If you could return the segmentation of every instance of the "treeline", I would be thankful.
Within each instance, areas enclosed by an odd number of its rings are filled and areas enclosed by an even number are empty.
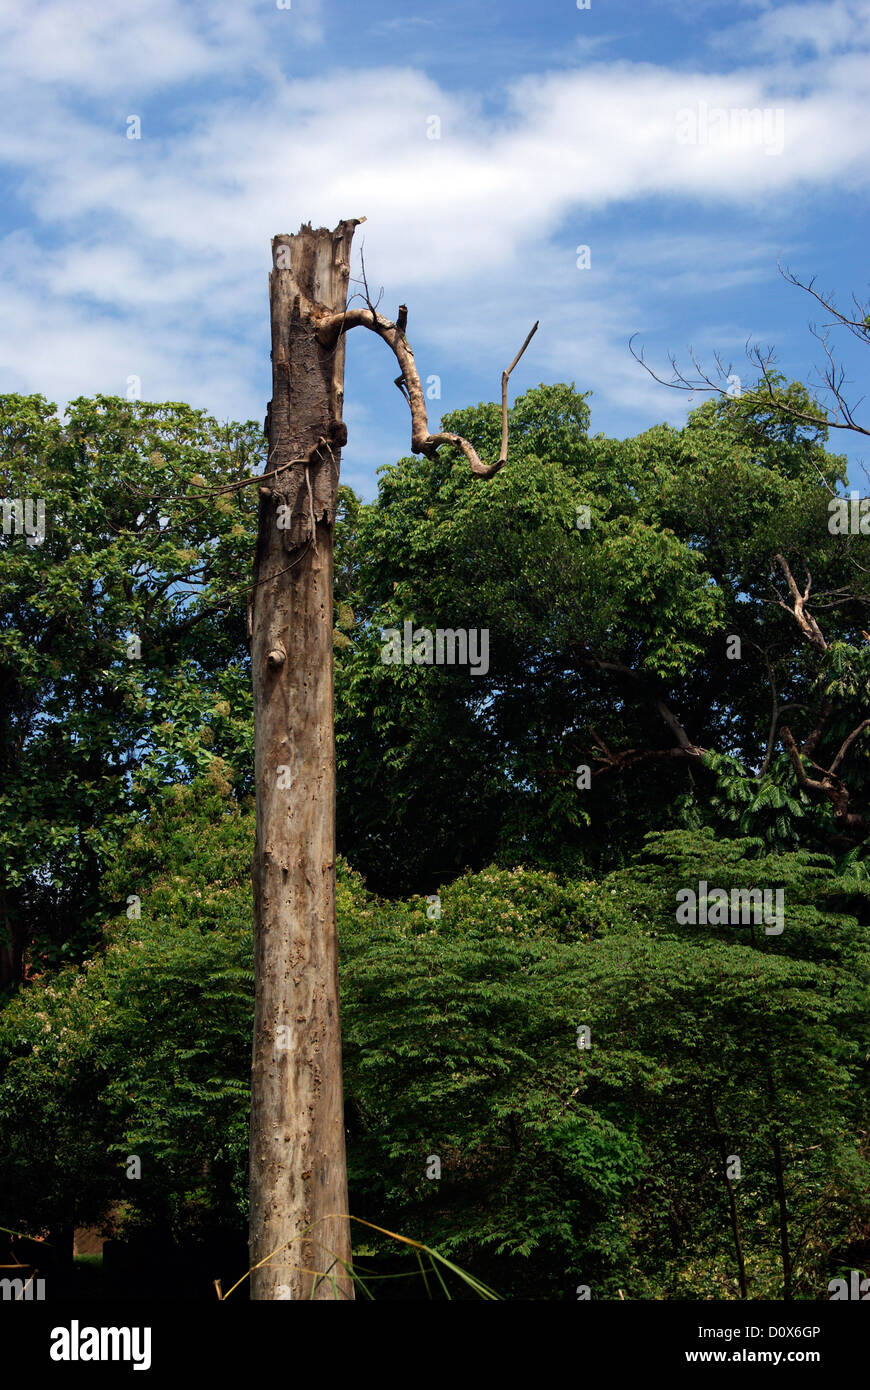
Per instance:
[[[344,488],[336,541],[335,645],[339,797],[341,975],[351,1212],[434,1245],[517,1297],[733,1298],[824,1297],[838,1272],[867,1264],[868,771],[867,538],[829,529],[829,502],[846,481],[844,460],[826,451],[825,431],[735,399],[703,404],[681,430],[658,426],[629,441],[590,435],[587,398],[565,385],[535,388],[513,405],[511,463],[482,489],[450,455],[386,467],[370,506]],[[252,730],[245,614],[264,441],[255,424],[222,426],[183,405],[79,399],[62,419],[41,397],[0,397],[3,487],[8,498],[44,501],[44,537],[11,523],[0,544],[2,959],[5,992],[0,1035],[0,1226],[36,1232],[110,1220],[121,1233],[158,1229],[170,1238],[244,1230],[251,1023]],[[487,632],[487,666],[384,658],[383,630]],[[486,457],[499,442],[499,408],[485,404],[445,418]],[[718,890],[737,903],[766,892],[781,914],[710,911]],[[816,413],[801,385],[780,383],[783,401]],[[367,1227],[360,1248],[388,1248]],[[699,911],[676,913],[691,889]]]

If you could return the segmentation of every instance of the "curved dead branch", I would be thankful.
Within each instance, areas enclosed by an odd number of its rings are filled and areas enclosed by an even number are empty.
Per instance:
[[[821,774],[820,778],[810,778],[789,728],[782,725],[781,734],[783,745],[791,761],[798,784],[804,791],[831,804],[837,828],[849,834],[862,837],[866,834],[867,824],[864,816],[850,809],[850,792],[836,773],[840,765],[854,743],[870,726],[870,719],[865,719],[847,737],[829,768],[825,769],[815,762],[810,765]]]
[[[500,456],[496,462],[487,464],[482,461],[471,443],[460,435],[450,432],[430,433],[424,393],[412,350],[403,330],[408,311],[401,314],[402,328],[378,313],[372,305],[365,308],[348,309],[340,314],[323,313],[318,319],[317,337],[322,346],[331,347],[337,342],[341,334],[356,326],[364,326],[384,340],[393,352],[402,371],[395,382],[410,406],[412,425],[412,451],[434,460],[441,445],[450,444],[461,450],[475,475],[489,479],[506,464],[508,449],[508,426],[507,385],[510,374],[521,358],[538,327],[538,321],[534,324],[518,353],[502,375],[502,430]]]

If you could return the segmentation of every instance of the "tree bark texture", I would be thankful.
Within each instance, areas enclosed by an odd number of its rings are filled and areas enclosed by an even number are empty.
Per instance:
[[[333,538],[343,426],[344,335],[327,349],[318,341],[315,318],[346,308],[351,243],[356,222],[350,219],[332,231],[303,226],[297,235],[275,237],[270,285],[273,393],[267,418],[269,457],[260,492],[259,529],[249,620],[254,705],[257,835],[253,866],[256,996],[253,1048],[250,1168],[250,1227],[251,1297],[260,1300],[353,1298],[345,1152],[335,906],[335,767],[333,705]]]

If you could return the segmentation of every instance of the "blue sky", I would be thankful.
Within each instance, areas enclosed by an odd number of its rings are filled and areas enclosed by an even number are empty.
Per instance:
[[[688,401],[651,381],[627,352],[633,332],[665,373],[669,349],[685,364],[689,345],[706,364],[718,350],[745,381],[753,379],[743,351],[747,339],[775,347],[785,374],[809,381],[824,357],[807,324],[823,325],[825,312],[781,278],[776,258],[850,307],[850,295],[868,298],[870,0],[791,4],[597,0],[581,11],[574,0],[367,3],[363,0],[230,0],[151,0],[144,6],[0,0],[0,181],[0,391],[40,391],[62,405],[77,394],[125,394],[128,376],[140,376],[144,398],[190,401],[220,418],[263,418],[269,391],[267,275],[272,234],[366,215],[354,241],[388,316],[404,301],[421,377],[439,376],[443,396],[429,408],[433,429],[440,412],[498,396],[500,375],[536,318],[542,326],[510,383],[515,394],[541,381],[572,381],[592,394],[592,430],[622,436],[686,416]],[[409,422],[388,352],[371,334],[349,334],[345,406],[349,435],[341,477],[368,498],[375,492],[377,468],[409,451]],[[868,370],[867,350],[843,333],[832,338],[858,399]],[[853,483],[864,483],[865,440],[833,431],[830,446],[849,455]],[[767,126],[743,130],[708,114],[764,111]],[[141,120],[141,139],[127,139],[129,117]],[[577,266],[579,245],[590,247],[590,268]]]

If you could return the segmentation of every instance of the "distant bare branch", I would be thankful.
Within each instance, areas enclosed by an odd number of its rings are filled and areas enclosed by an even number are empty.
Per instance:
[[[809,294],[834,317],[820,334],[812,324],[809,329],[821,344],[826,361],[825,369],[818,374],[821,386],[833,397],[834,410],[817,416],[783,399],[777,392],[773,371],[777,359],[771,347],[764,351],[748,339],[745,350],[747,359],[761,375],[755,390],[740,393],[740,399],[751,404],[768,404],[780,414],[802,424],[849,431],[870,437],[870,429],[857,421],[856,412],[865,399],[850,403],[844,392],[847,381],[845,370],[836,360],[829,346],[828,328],[844,327],[865,346],[870,344],[870,306],[861,303],[853,293],[852,297],[858,317],[852,318],[838,310],[831,295],[820,293],[815,287],[815,276],[805,283],[778,262],[778,270],[787,282]],[[636,360],[657,383],[679,391],[733,397],[731,364],[724,366],[719,355],[715,355],[716,377],[704,370],[689,347],[689,355],[697,375],[693,380],[680,369],[673,354],[668,355],[673,377],[669,381],[648,366],[643,350],[637,352],[634,347],[635,333],[629,340],[629,349]]]

